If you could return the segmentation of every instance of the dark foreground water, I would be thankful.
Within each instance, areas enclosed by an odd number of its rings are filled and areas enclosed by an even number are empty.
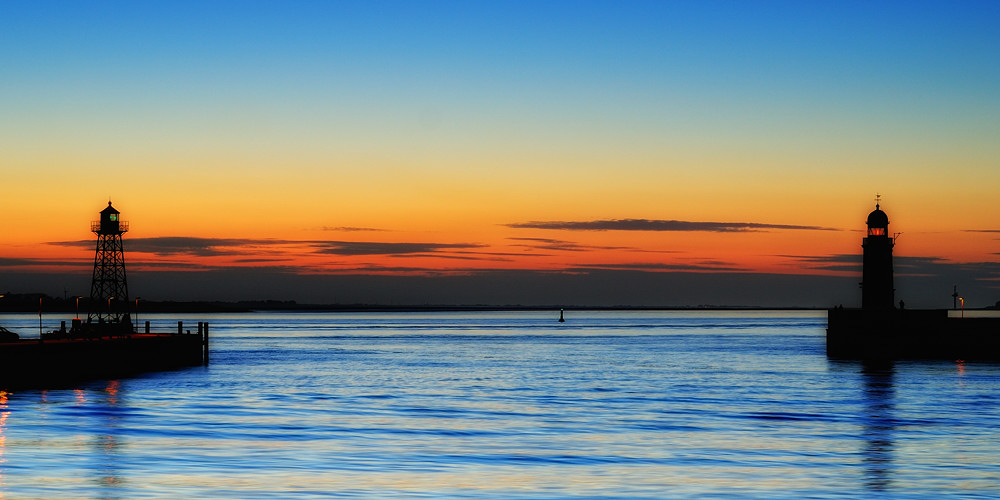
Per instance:
[[[959,362],[906,362],[884,367],[829,361],[824,354],[824,312],[568,312],[566,324],[556,323],[557,313],[483,313],[269,314],[152,317],[165,330],[178,321],[211,320],[213,337],[211,366],[112,381],[99,381],[69,390],[28,391],[0,394],[0,494],[4,498],[283,498],[326,497],[387,498],[731,498],[994,498],[1000,492],[1000,365]],[[0,323],[22,333],[37,332],[37,315],[7,315]]]

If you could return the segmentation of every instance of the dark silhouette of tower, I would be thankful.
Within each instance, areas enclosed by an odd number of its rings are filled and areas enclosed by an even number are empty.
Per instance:
[[[108,325],[119,325],[127,328],[131,326],[131,319],[128,310],[129,301],[122,241],[122,234],[128,231],[128,223],[120,221],[120,212],[113,208],[110,200],[107,207],[100,212],[100,220],[92,223],[92,231],[98,235],[91,289],[91,310],[88,316],[88,323],[102,323]]]
[[[894,241],[889,235],[888,230],[889,221],[887,216],[876,203],[876,209],[869,214],[867,220],[868,231],[863,243],[862,308],[868,310],[890,310],[895,307],[894,298],[892,252]]]
[[[868,231],[863,243],[862,309],[833,308],[827,311],[827,356],[836,359],[855,359],[879,363],[900,359],[982,360],[995,361],[1000,360],[1000,319],[951,317],[947,309],[905,309],[902,300],[896,309],[894,302],[892,251],[899,234],[890,238],[888,217],[880,208],[877,197],[875,210],[870,213],[867,220]],[[957,302],[962,299],[954,292]]]

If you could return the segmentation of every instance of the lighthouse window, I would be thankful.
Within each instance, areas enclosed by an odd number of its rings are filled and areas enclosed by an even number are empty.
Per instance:
[[[880,236],[885,235],[885,231],[887,231],[883,228],[870,228],[869,231],[869,235],[872,236]]]
[[[109,220],[112,221],[117,221],[118,219],[118,215],[116,214],[110,214],[109,216]]]

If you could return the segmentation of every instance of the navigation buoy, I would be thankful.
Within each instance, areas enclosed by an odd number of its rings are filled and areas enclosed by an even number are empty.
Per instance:
[[[560,317],[558,321],[559,322],[564,322],[563,309],[561,309],[560,312]]]

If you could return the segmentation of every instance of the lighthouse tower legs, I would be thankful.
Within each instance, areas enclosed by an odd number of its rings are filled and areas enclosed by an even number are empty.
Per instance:
[[[128,298],[128,290],[121,234],[108,235],[98,234],[98,238],[91,287],[91,304],[93,309],[88,316],[88,321],[92,322],[115,323],[131,323],[130,316],[127,310]]]
[[[129,302],[122,238],[122,234],[128,231],[128,224],[119,220],[119,213],[109,202],[107,208],[100,213],[100,220],[92,224],[92,230],[97,236],[97,242],[91,288],[91,310],[88,316],[88,323],[131,327],[131,318],[128,310]]]

